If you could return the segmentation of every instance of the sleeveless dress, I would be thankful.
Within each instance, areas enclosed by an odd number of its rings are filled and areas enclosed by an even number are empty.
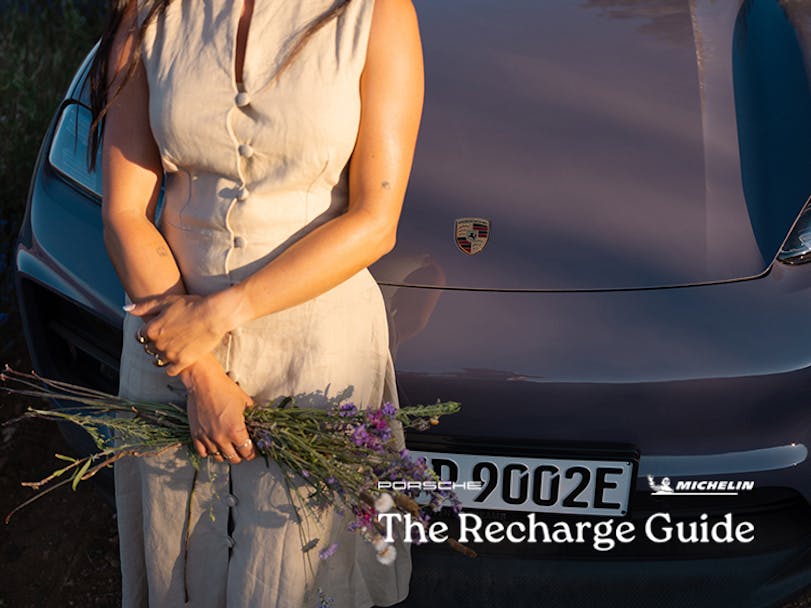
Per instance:
[[[364,64],[374,0],[352,0],[343,14],[316,32],[278,79],[273,76],[300,32],[332,6],[334,0],[256,0],[249,28],[241,87],[234,81],[235,47],[241,3],[233,0],[174,0],[163,15],[147,28],[141,51],[148,79],[150,121],[165,173],[164,205],[157,225],[176,257],[188,293],[209,294],[230,287],[261,268],[297,239],[345,211],[348,203],[347,164],[355,144],[360,118],[359,80]],[[397,559],[389,566],[378,562],[372,545],[345,528],[350,520],[330,510],[317,522],[305,515],[300,528],[277,463],[260,458],[232,466],[207,459],[196,473],[185,447],[153,457],[124,459],[115,465],[124,608],[260,608],[313,608],[319,605],[318,587],[334,599],[334,608],[360,608],[392,605],[406,598],[411,573],[410,546],[396,541]],[[332,400],[369,407],[397,401],[386,314],[380,288],[365,268],[336,287],[300,305],[253,320],[227,334],[213,353],[231,377],[257,402],[298,394],[297,404],[326,408]],[[178,379],[167,376],[132,337],[143,321],[129,314],[125,317],[119,394],[126,397],[182,402],[186,391]],[[337,542],[337,550],[329,559],[319,560],[318,550]],[[320,543],[305,555],[300,532]],[[146,15],[145,0],[138,0],[140,23]],[[402,427],[395,433],[404,448]]]

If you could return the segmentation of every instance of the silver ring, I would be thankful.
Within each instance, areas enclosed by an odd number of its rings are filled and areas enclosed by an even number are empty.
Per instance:
[[[213,457],[220,456],[221,458],[222,454],[218,451],[214,451],[216,452],[209,453],[208,456],[215,456]]]
[[[230,461],[238,457],[237,454],[234,454],[230,455],[224,455],[224,457]]]
[[[149,341],[146,337],[142,335],[141,331],[142,327],[140,327],[136,330],[135,334],[135,338],[140,344],[144,345]]]
[[[252,441],[251,438],[249,438],[239,446],[242,448],[247,448],[251,446],[252,445]]]
[[[143,346],[145,352],[149,355],[154,356],[158,356],[158,354],[156,351],[152,351],[150,347],[153,346],[153,342],[147,341]]]
[[[167,365],[168,365],[168,361],[163,360],[160,356],[156,354],[154,360],[153,359],[153,364],[158,367],[163,367]]]

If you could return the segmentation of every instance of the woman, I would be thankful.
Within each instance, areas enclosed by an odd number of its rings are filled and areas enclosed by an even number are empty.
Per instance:
[[[323,407],[348,398],[363,408],[397,400],[382,295],[366,267],[392,248],[417,134],[422,102],[422,61],[416,16],[409,0],[119,0],[93,69],[92,99],[95,118],[103,127],[103,220],[106,246],[127,294],[119,394],[166,401],[185,394],[196,452],[210,463],[195,470],[183,450],[116,463],[116,486],[125,607],[316,606],[319,588],[334,599],[335,608],[394,604],[407,596],[411,562],[408,547],[400,543],[394,564],[380,564],[371,545],[345,529],[347,522],[331,511],[317,521],[294,510],[277,464],[259,459],[244,427],[243,410],[252,402],[299,394],[301,403]],[[300,532],[327,548],[337,542],[333,555],[322,561],[302,552]],[[162,176],[166,197],[158,224],[153,224]]]

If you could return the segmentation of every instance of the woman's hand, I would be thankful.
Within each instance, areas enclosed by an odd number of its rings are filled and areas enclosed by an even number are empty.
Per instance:
[[[126,307],[126,311],[138,317],[153,316],[141,329],[139,334],[151,342],[150,351],[156,352],[168,365],[165,370],[169,376],[175,376],[213,350],[230,329],[228,316],[221,313],[221,308],[210,298],[197,295],[164,294],[159,296],[150,297]]]
[[[213,355],[209,355],[186,369],[180,376],[188,391],[187,409],[195,451],[202,457],[212,456],[219,462],[227,461],[232,464],[255,458],[256,452],[245,427],[244,410],[253,403],[251,397],[236,384],[223,370]]]

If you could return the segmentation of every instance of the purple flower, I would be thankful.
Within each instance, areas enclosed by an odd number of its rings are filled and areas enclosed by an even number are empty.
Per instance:
[[[379,410],[369,412],[367,416],[367,425],[374,429],[382,431],[389,429],[389,424],[388,420],[383,412]]]
[[[337,478],[331,475],[324,480],[325,484],[332,490],[337,493],[339,497],[343,497],[345,495],[345,491],[341,485],[338,481]]]
[[[354,444],[361,447],[366,446],[371,438],[365,426],[363,425],[359,425],[355,427],[352,433],[352,440]]]
[[[273,439],[271,434],[267,430],[261,429],[257,429],[254,433],[254,438],[257,449],[261,452],[265,452],[269,451],[273,443]]]
[[[353,521],[349,523],[348,528],[350,531],[365,530],[371,528],[373,525],[373,511],[367,506],[354,505],[351,509],[355,517]]]
[[[331,596],[327,596],[320,587],[318,590],[318,598],[319,602],[317,608],[332,608],[335,599]]]
[[[308,470],[304,469],[303,468],[300,472],[301,476],[305,478],[309,478],[310,474]]]
[[[357,415],[357,408],[354,404],[350,402],[351,403],[346,403],[341,405],[338,411],[338,415],[344,417]]]
[[[334,554],[337,549],[338,545],[337,543],[333,543],[328,547],[324,549],[319,552],[319,556],[321,560],[326,560]]]
[[[384,415],[391,418],[395,417],[397,413],[397,410],[393,404],[389,402],[387,402],[382,406],[381,410]]]

